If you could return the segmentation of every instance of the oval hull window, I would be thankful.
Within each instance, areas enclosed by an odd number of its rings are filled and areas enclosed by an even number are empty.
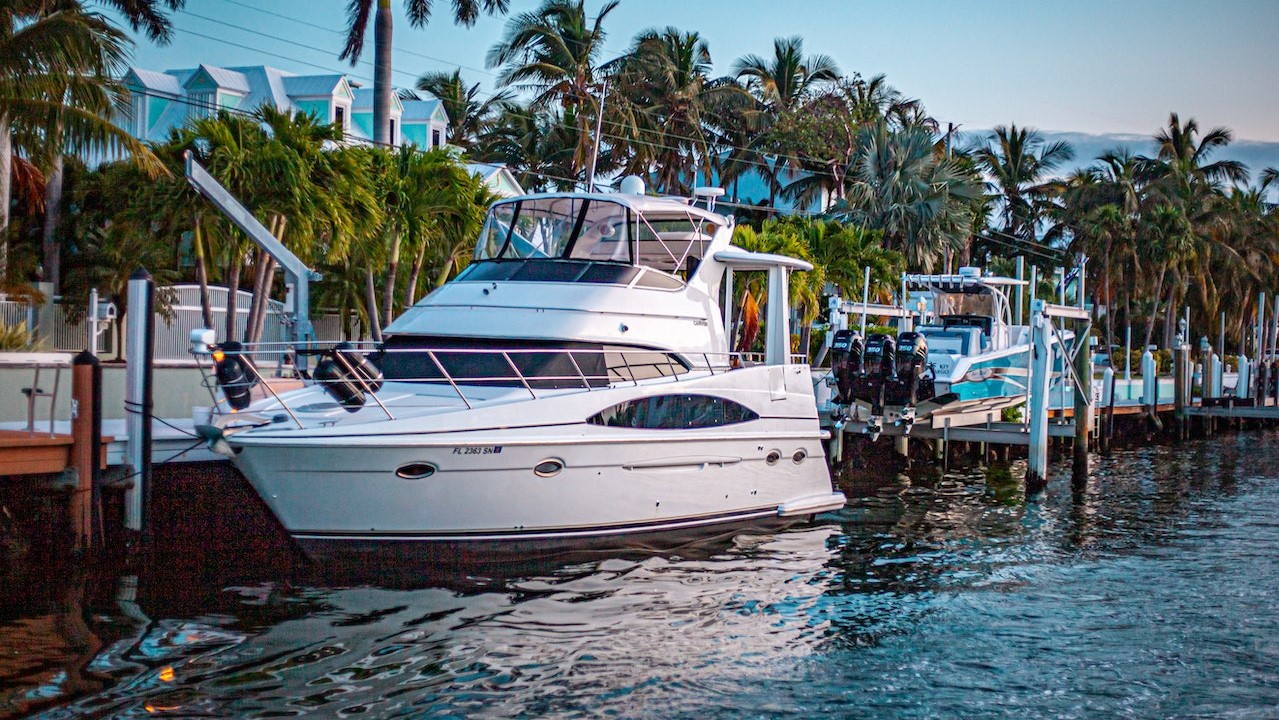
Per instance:
[[[428,478],[435,474],[437,470],[435,466],[429,463],[409,463],[398,468],[395,474],[401,478],[414,480]]]
[[[793,462],[798,465],[802,463],[807,457],[807,453],[805,449],[801,448],[801,449],[796,450],[792,457]]]
[[[765,462],[769,465],[775,465],[781,458],[781,454],[778,450],[774,450],[769,452],[765,458]]]
[[[552,477],[556,475],[563,469],[564,465],[562,461],[555,459],[547,459],[537,464],[534,468],[535,475],[545,478]]]

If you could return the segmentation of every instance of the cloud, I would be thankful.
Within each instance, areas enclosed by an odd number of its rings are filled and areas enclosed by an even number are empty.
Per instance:
[[[1152,136],[1126,133],[1094,134],[1076,132],[1040,131],[1046,142],[1066,141],[1075,149],[1075,158],[1065,172],[1090,165],[1101,154],[1118,148],[1129,149],[1132,153],[1150,156],[1158,151]],[[1235,160],[1243,163],[1248,167],[1250,179],[1254,182],[1263,169],[1269,167],[1279,168],[1279,142],[1237,140],[1210,156],[1209,160]],[[965,131],[958,142],[961,146],[980,142],[989,134],[989,130]]]

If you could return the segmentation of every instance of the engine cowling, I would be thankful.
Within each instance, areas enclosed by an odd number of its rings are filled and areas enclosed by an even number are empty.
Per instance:
[[[859,377],[864,374],[864,347],[860,336],[855,331],[844,329],[836,332],[833,338],[831,351],[832,361],[832,370],[835,376],[838,390],[836,403],[846,405],[854,401],[855,385]]]

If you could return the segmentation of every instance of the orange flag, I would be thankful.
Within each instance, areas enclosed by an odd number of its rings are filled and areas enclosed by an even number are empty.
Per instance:
[[[741,318],[742,326],[738,342],[737,352],[749,352],[760,330],[759,307],[755,299],[749,290],[745,290],[741,307]]]

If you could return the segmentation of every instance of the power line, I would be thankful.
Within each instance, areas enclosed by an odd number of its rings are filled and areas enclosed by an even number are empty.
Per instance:
[[[774,172],[778,170],[779,161],[783,160],[800,164],[805,162],[805,158],[777,153],[762,153],[754,148],[718,143],[721,149],[736,150],[773,158],[772,162],[740,158],[737,163]],[[301,64],[335,74],[350,74],[345,71],[275,53],[183,28],[178,28],[198,37]],[[318,48],[294,41],[286,40],[242,26],[184,10],[183,14],[279,42],[283,42],[306,50],[323,52]],[[680,147],[647,140],[633,139],[621,134],[601,133],[604,137],[617,142],[638,144],[667,150],[682,151]],[[655,129],[644,129],[644,133],[655,134],[664,138],[673,138],[697,144],[703,141],[696,138]],[[811,168],[801,168],[801,171],[814,176],[835,179],[833,173]],[[554,121],[552,125],[571,130],[579,129],[566,123]],[[413,73],[393,68],[393,72],[415,78]],[[407,51],[401,51],[437,61],[444,62],[439,59]],[[294,20],[306,26],[325,28],[300,20]],[[614,121],[605,120],[607,124],[616,127],[625,127]],[[487,99],[495,98],[498,92],[488,93]],[[370,80],[366,76],[356,76],[361,80]],[[243,5],[233,0],[223,0],[234,4]],[[278,13],[268,13],[280,17],[288,17]],[[718,117],[717,113],[707,112],[713,117]],[[366,60],[360,64],[369,65]]]
[[[709,143],[721,151],[740,151],[766,158],[762,160],[755,160],[748,157],[736,159],[737,164],[761,169],[769,173],[778,173],[782,165],[794,163],[799,166],[798,170],[811,176],[835,180],[834,174],[817,168],[801,166],[806,162],[804,158],[777,153],[763,153],[753,148],[723,143]],[[280,54],[184,28],[178,28],[197,37],[319,69],[335,74],[350,75],[346,71]],[[182,12],[195,18],[308,50],[323,52],[320,48],[281,38],[235,24],[184,10]],[[683,152],[685,148],[660,142],[602,131],[601,136],[616,143],[640,145],[651,148]],[[332,33],[342,35],[339,31],[282,14],[250,6],[237,0],[222,1]],[[704,140],[657,129],[643,129],[640,133],[689,142],[699,146]],[[530,175],[577,184],[576,179],[551,175],[530,170],[523,170]],[[439,58],[405,50],[400,51],[437,62],[446,62]],[[553,125],[572,130],[579,129],[561,121],[551,121]],[[606,124],[614,128],[626,128],[616,121],[606,120]],[[413,73],[393,68],[393,72],[414,77]],[[707,111],[708,116],[723,118],[716,113]],[[362,142],[379,144],[363,138],[356,138]],[[488,94],[489,100],[496,96],[497,92]],[[360,64],[369,65],[366,60]],[[491,75],[489,71],[479,71]]]
[[[223,0],[221,1],[275,17],[291,21],[304,26],[321,30],[344,38],[346,34],[331,27],[309,22],[305,20],[269,10],[237,0]],[[487,70],[461,64],[400,47],[392,49],[396,52],[419,58],[441,63],[447,67],[458,67],[488,75],[497,78],[497,74]],[[362,64],[372,64],[362,60]]]
[[[169,93],[155,92],[144,88],[139,94],[145,97],[162,99],[213,113],[220,111],[249,118],[256,118],[255,112],[241,108],[217,107],[182,96],[175,96]],[[388,149],[412,148],[419,153],[424,153],[428,150],[412,145],[398,145],[380,142],[354,134],[343,129],[343,141],[349,143],[355,143]],[[528,169],[520,169],[519,172],[548,180],[576,183],[581,181],[576,179]]]

